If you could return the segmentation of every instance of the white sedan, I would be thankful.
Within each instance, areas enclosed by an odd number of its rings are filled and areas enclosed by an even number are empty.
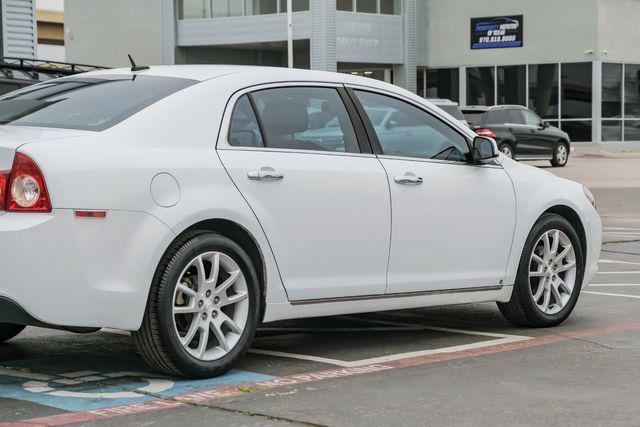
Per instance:
[[[107,70],[54,80],[5,95],[0,101],[0,342],[13,338],[28,324],[84,332],[106,327],[130,331],[140,353],[154,367],[171,375],[206,378],[231,369],[247,352],[259,324],[278,320],[495,300],[508,320],[518,325],[542,327],[560,324],[574,309],[582,286],[596,275],[602,226],[591,193],[580,185],[497,155],[494,141],[479,136],[425,100],[395,86],[350,75],[276,68],[225,66],[165,66],[148,69]],[[393,111],[395,125],[389,129],[371,124],[379,111]]]

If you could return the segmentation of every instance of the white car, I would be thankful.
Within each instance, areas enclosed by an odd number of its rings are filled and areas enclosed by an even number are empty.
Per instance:
[[[85,332],[105,327],[131,331],[138,350],[152,366],[173,376],[204,377],[221,374],[235,365],[247,351],[259,324],[278,320],[496,300],[507,320],[525,326],[553,326],[565,320],[575,306],[581,287],[596,275],[602,226],[591,193],[580,185],[499,155],[494,141],[479,136],[422,98],[392,85],[351,75],[277,68],[226,66],[160,66],[145,70],[106,70],[50,81],[0,97],[0,342],[10,339],[29,324]],[[407,137],[373,126],[367,114],[392,109]],[[308,139],[295,137],[311,129],[309,114],[320,111],[327,116],[313,118],[318,129],[335,119],[339,124],[340,138],[332,130],[325,145],[321,131]]]

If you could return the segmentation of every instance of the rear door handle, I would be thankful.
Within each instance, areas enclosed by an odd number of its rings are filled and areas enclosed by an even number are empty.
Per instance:
[[[265,167],[257,171],[253,171],[248,173],[247,175],[250,180],[263,181],[278,181],[284,179],[284,175],[275,171],[274,169]]]
[[[407,174],[403,176],[399,176],[395,177],[395,181],[397,184],[406,185],[419,185],[423,183],[423,181],[422,177],[418,177],[418,176]]]

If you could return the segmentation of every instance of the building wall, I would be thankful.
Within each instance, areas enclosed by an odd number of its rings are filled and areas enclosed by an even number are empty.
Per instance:
[[[161,53],[161,6],[159,0],[65,0],[65,34],[66,58],[68,62],[73,62],[115,67],[129,65],[127,54],[131,53],[138,64],[158,64],[162,62]]]
[[[640,31],[638,27],[640,14],[640,1],[636,0],[599,0],[598,7],[598,16],[599,48],[597,54],[602,61],[613,61],[640,62]]]
[[[599,21],[598,0],[429,0],[422,0],[418,13],[418,29],[426,28],[426,34],[419,35],[418,55],[419,65],[434,67],[442,67],[468,65],[484,65],[553,62],[592,61],[598,50],[598,25]],[[520,48],[470,50],[470,19],[478,17],[499,16],[504,15],[524,15],[524,46]],[[603,3],[634,3],[634,7],[640,6],[638,0],[599,0]],[[628,31],[637,31],[637,23],[628,25]]]

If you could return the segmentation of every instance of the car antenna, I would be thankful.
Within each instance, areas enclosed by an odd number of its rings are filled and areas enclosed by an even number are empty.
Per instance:
[[[148,66],[138,66],[135,62],[131,54],[128,54],[128,57],[130,61],[131,65],[131,71],[133,72],[147,70],[151,68]]]

